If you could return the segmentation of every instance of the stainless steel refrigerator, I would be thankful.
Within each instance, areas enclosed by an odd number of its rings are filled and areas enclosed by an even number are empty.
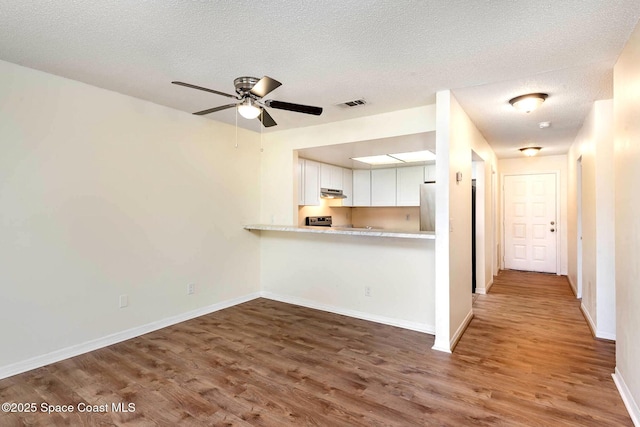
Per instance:
[[[435,232],[435,196],[436,190],[435,181],[428,181],[420,186],[420,231],[431,231]]]

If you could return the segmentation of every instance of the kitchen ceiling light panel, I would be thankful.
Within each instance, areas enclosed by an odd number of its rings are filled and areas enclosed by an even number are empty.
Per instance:
[[[377,165],[392,164],[403,163],[403,161],[397,159],[385,154],[386,155],[381,155],[361,157],[353,157],[352,159],[360,162],[372,165]]]
[[[422,151],[393,154],[388,155],[392,157],[400,160],[404,162],[415,162],[428,161],[432,161],[436,159],[436,155],[430,151],[426,150]]]

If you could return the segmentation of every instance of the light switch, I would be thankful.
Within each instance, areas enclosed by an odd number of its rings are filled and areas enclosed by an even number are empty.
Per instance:
[[[453,220],[454,219],[450,218],[449,223],[449,228],[450,232],[453,232]]]

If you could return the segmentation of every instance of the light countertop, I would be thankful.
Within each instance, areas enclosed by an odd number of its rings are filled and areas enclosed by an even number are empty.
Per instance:
[[[314,227],[302,226],[272,225],[257,224],[253,225],[247,225],[243,227],[247,230],[271,231],[325,234],[348,235],[374,237],[387,237],[409,239],[416,239],[431,240],[435,239],[435,233],[428,231],[400,231],[377,229],[346,228],[334,227]]]

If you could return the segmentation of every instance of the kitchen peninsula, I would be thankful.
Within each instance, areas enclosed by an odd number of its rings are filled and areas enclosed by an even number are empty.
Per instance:
[[[342,235],[397,238],[408,239],[435,239],[435,232],[423,231],[398,231],[382,229],[368,229],[344,227],[321,227],[299,226],[275,225],[258,225],[248,225],[243,228],[248,230],[265,231],[296,232],[297,233],[312,233],[334,235]]]
[[[262,296],[266,298],[432,334],[435,330],[435,233],[431,232],[298,226],[292,225],[248,225],[244,227],[260,238]]]

